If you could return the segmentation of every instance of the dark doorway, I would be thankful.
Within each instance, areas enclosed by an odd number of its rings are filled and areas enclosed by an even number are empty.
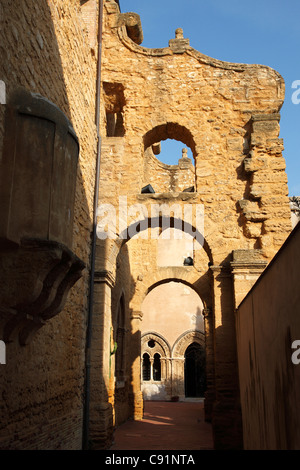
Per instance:
[[[206,389],[205,359],[205,351],[203,347],[197,343],[193,343],[186,349],[185,356],[185,397],[203,397]]]

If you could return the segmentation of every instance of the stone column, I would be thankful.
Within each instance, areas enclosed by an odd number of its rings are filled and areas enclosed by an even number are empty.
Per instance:
[[[150,357],[150,380],[152,383],[153,379],[153,368],[154,358]]]
[[[92,324],[92,335],[90,351],[90,400],[89,423],[89,438],[92,448],[97,449],[107,448],[111,444],[113,429],[113,412],[112,405],[109,401],[110,392],[111,342],[111,290],[114,285],[114,279],[110,272],[105,271],[95,272],[94,299],[94,304]]]
[[[130,363],[132,364],[131,371],[132,374],[131,379],[131,385],[129,393],[129,397],[132,411],[132,415],[134,420],[141,420],[143,417],[143,395],[141,389],[141,327],[142,313],[139,311],[132,311],[131,316],[131,327],[130,350]],[[151,375],[152,373],[152,364],[151,366]]]
[[[160,360],[161,364],[161,380],[165,382],[167,379],[167,358],[163,357],[162,356]]]
[[[212,409],[215,398],[215,382],[214,359],[214,337],[213,318],[212,309],[208,308],[204,308],[202,313],[204,317],[205,341],[206,365],[206,380],[207,388],[205,394],[205,400],[204,404],[205,414],[205,419],[210,422],[212,418]]]
[[[213,405],[212,420],[215,449],[241,449],[243,444],[242,433],[241,413],[239,403],[239,389],[236,344],[233,286],[230,266],[211,266],[211,270],[213,275],[214,295],[214,358],[215,380],[215,400]]]
[[[178,396],[180,400],[180,398],[185,398],[184,377],[184,367],[185,359],[183,358],[178,358],[174,357],[172,361],[172,390],[171,395],[174,396]]]

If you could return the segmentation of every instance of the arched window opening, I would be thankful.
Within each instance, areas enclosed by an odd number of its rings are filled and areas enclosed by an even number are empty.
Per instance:
[[[103,82],[104,98],[105,107],[106,115],[106,131],[107,137],[123,137],[125,133],[123,118],[125,102],[124,92],[124,88],[123,84],[119,83],[115,83]]]
[[[156,381],[161,381],[161,363],[160,356],[157,352],[154,356],[153,367],[153,380]]]
[[[185,354],[185,369],[184,373],[185,385],[185,397],[203,397],[206,389],[205,357],[205,352],[201,345],[195,342],[194,342],[187,347]]]
[[[180,158],[190,159],[185,162],[193,165],[193,156],[192,152],[190,148],[185,146],[183,142],[172,139],[168,139],[162,141],[158,144],[153,145],[152,148],[153,152],[161,162],[167,165],[178,165]]]
[[[150,381],[151,377],[151,367],[150,358],[148,354],[146,353],[144,353],[143,358],[142,369],[142,373],[143,381]]]
[[[168,123],[155,127],[144,136],[144,171],[143,184],[141,188],[151,187],[151,192],[159,193],[172,192],[192,192],[196,191],[196,184],[194,158],[196,159],[196,148],[194,139],[190,131],[186,128],[176,123]]]

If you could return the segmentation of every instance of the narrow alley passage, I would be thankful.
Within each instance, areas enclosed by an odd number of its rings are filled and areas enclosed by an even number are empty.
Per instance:
[[[129,420],[117,428],[114,434],[114,442],[110,450],[213,450],[212,428],[209,423],[205,422],[204,415],[204,407],[203,400],[199,401],[172,402],[154,401],[145,401],[144,410],[144,417],[142,421],[137,421]]]

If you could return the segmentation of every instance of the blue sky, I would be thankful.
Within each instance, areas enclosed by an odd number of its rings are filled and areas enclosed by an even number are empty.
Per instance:
[[[181,27],[184,31],[184,37],[189,38],[191,47],[206,55],[223,61],[267,65],[278,71],[284,77],[286,89],[285,102],[281,110],[280,135],[284,140],[284,152],[287,168],[289,195],[300,195],[300,146],[298,141],[300,130],[300,0],[253,0],[249,1],[241,0],[120,0],[121,12],[137,12],[141,18],[144,36],[142,46],[152,48],[168,47],[169,39],[174,38],[176,28]],[[172,141],[171,154],[175,152],[177,161],[182,144],[178,145],[177,141]],[[167,147],[162,146],[162,160],[163,152],[167,152]],[[165,159],[165,163],[175,163]]]

